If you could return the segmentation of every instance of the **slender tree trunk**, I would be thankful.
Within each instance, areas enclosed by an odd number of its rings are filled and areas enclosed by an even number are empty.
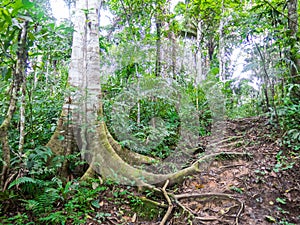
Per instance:
[[[261,62],[262,62],[263,68],[263,77],[265,86],[264,90],[265,94],[267,107],[267,111],[269,111],[270,103],[268,93],[268,91],[269,87],[272,95],[272,99],[271,103],[275,113],[275,118],[278,124],[279,124],[279,119],[277,111],[277,108],[274,101],[275,92],[274,90],[274,86],[272,83],[266,67],[267,62],[264,55],[263,54],[260,49],[258,45],[255,42],[255,45],[259,54]],[[266,52],[266,49],[265,50]]]
[[[158,77],[162,76],[161,75],[161,62],[162,58],[161,53],[161,30],[162,26],[161,21],[159,18],[156,18],[156,58],[155,75]]]
[[[11,157],[10,152],[10,148],[8,138],[8,130],[13,116],[17,106],[18,97],[21,87],[25,81],[25,76],[27,57],[27,37],[28,21],[25,21],[20,31],[18,40],[19,40],[17,53],[17,57],[16,68],[13,75],[13,81],[10,99],[10,103],[4,120],[0,126],[0,142],[2,149],[3,166],[1,173],[1,186],[4,190],[6,185],[6,180],[9,172],[10,166],[10,159]],[[20,137],[21,145],[23,141],[22,136]],[[25,135],[22,132],[21,135]]]
[[[197,31],[196,44],[197,42],[196,57],[195,59],[196,63],[196,67],[195,82],[195,86],[197,86],[205,79],[203,76],[203,71],[202,54],[202,44],[201,46],[203,32],[202,29],[202,22],[200,19],[197,24]]]
[[[226,77],[225,76],[225,56],[224,35],[224,31],[225,21],[226,20],[224,17],[225,8],[224,5],[224,0],[222,0],[221,11],[221,15],[219,29],[219,66],[219,78],[221,81],[225,81]]]
[[[177,59],[176,61],[177,51],[176,38],[174,33],[172,30],[170,34],[171,46],[171,65],[172,77],[175,81],[176,79],[176,71]]]
[[[202,52],[202,30],[202,21],[200,18],[197,24],[197,34],[196,39],[197,47],[195,57],[196,69],[195,78],[195,82],[196,100],[196,106],[197,112],[199,109],[199,102],[198,89],[197,89],[201,82],[205,79],[203,76],[203,71]]]
[[[290,42],[291,40],[290,49],[291,47],[290,52],[291,61],[292,61],[294,65],[291,65],[291,69],[290,73],[291,77],[293,83],[300,83],[300,78],[298,74],[298,70],[300,69],[300,60],[298,56],[297,57],[297,52],[295,46],[298,40],[297,34],[298,32],[298,11],[297,13],[298,7],[298,0],[288,0],[287,4],[288,10],[288,27],[290,31]]]
[[[25,77],[24,75],[21,87],[21,97],[20,114],[20,126],[19,131],[20,135],[19,142],[18,150],[20,155],[23,151],[25,138],[25,125],[26,119],[25,115],[26,101],[26,82]]]

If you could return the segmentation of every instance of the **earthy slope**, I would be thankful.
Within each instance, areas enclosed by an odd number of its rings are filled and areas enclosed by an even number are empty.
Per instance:
[[[283,156],[287,151],[280,147],[278,142],[275,137],[278,131],[264,118],[254,117],[256,118],[250,118],[227,121],[226,132],[223,138],[231,141],[221,143],[220,149],[224,151],[245,151],[253,154],[253,158],[247,161],[241,160],[221,160],[213,162],[206,173],[198,174],[188,179],[181,187],[180,192],[194,192],[205,193],[209,192],[234,194],[237,199],[244,203],[244,208],[239,218],[239,224],[279,224],[285,220],[295,224],[300,224],[300,182],[299,159],[294,159],[288,156]],[[212,220],[204,222],[204,220],[196,222],[195,224],[234,224],[238,210],[237,205],[235,201],[223,200],[219,198],[210,198],[203,202],[197,200],[193,201],[187,201],[186,204],[203,218],[211,218]],[[280,172],[275,172],[279,150],[283,150],[281,158],[286,157],[287,162],[295,162],[293,169],[283,169],[288,165],[279,166]],[[173,224],[186,224],[175,220]]]
[[[220,159],[212,162],[206,171],[187,178],[183,183],[175,187],[170,188],[168,191],[175,194],[203,194],[203,196],[179,200],[183,207],[176,207],[173,212],[172,216],[166,224],[184,225],[189,224],[242,224],[246,225],[267,224],[300,224],[300,181],[299,158],[293,158],[286,153],[287,151],[280,147],[278,139],[276,137],[279,132],[270,124],[266,118],[259,117],[222,121],[222,127],[227,127],[223,132],[222,139],[210,140],[210,145],[217,143],[218,147],[218,151],[228,151],[247,152],[252,154],[252,159]],[[153,213],[147,212],[149,208],[144,208],[146,212],[143,212],[143,207],[132,209],[126,204],[122,204],[114,205],[114,199],[106,197],[112,192],[108,192],[103,196],[98,196],[104,201],[104,206],[101,211],[105,210],[111,214],[100,224],[159,224],[166,210],[157,211],[159,218],[154,218],[150,221],[146,221],[142,216],[149,215],[153,217],[155,209],[151,208]],[[285,164],[278,167],[279,171],[275,169],[279,159],[278,151],[283,150],[281,159],[286,158],[287,162],[295,162],[293,168],[287,169]],[[207,147],[208,141],[204,138],[201,144]],[[166,200],[162,198],[156,198],[157,203]],[[190,214],[194,214],[194,220],[188,219]],[[97,224],[92,219],[90,224]],[[142,196],[139,192],[135,194]],[[186,209],[184,214],[182,208]],[[230,198],[226,195],[230,194]]]
[[[175,208],[165,224],[183,225],[190,224],[233,224],[246,225],[281,224],[285,225],[300,224],[300,182],[299,157],[292,157],[287,150],[279,146],[279,131],[265,118],[259,117],[220,121],[215,128],[222,127],[215,135],[201,139],[201,148],[194,157],[194,162],[204,154],[208,154],[211,150],[222,152],[245,152],[250,153],[252,157],[238,158],[229,158],[225,156],[207,164],[207,168],[202,172],[188,177],[180,184],[166,189],[170,197],[177,195],[183,197],[177,201],[171,201]],[[106,183],[100,192],[96,192],[97,199],[92,198],[82,199],[83,204],[90,204],[88,214],[79,212],[79,207],[75,208],[71,213],[73,217],[69,217],[65,224],[75,224],[74,217],[84,221],[87,215],[88,220],[85,224],[125,224],[129,225],[136,224],[160,224],[166,213],[168,207],[167,198],[160,194],[147,192],[141,193],[134,187]],[[4,218],[8,218],[25,213],[30,221],[37,221],[36,216],[19,201],[8,200],[2,203],[5,207]],[[63,202],[56,202],[56,207],[53,213],[63,210],[65,205],[75,196],[71,196]],[[100,183],[96,180],[90,188],[95,189]],[[155,201],[155,205],[145,201],[145,197],[149,200]],[[96,205],[91,204],[92,200],[98,202]],[[289,169],[291,162],[295,164]],[[71,204],[81,204],[76,201]],[[278,154],[282,149],[282,155]],[[0,218],[0,224],[4,224]]]

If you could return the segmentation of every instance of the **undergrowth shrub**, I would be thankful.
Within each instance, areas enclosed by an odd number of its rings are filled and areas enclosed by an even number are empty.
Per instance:
[[[28,222],[34,222],[34,224],[65,224],[70,221],[73,224],[85,224],[89,214],[94,212],[93,208],[100,208],[98,195],[107,189],[107,187],[101,185],[93,186],[91,182],[79,182],[75,180],[68,182],[65,184],[57,177],[52,178],[50,181],[40,180],[33,178],[23,177],[14,181],[10,186],[10,188],[17,186],[22,189],[26,186],[30,186],[32,190],[38,187],[32,196],[29,195],[22,199],[22,205],[30,214],[30,216],[22,216],[18,214],[12,218],[6,220],[7,222],[14,221],[14,222],[22,220],[23,224],[31,224]]]
[[[197,118],[199,118],[199,126],[193,128],[191,123],[188,128],[192,130],[191,132],[200,136],[205,136],[210,134],[212,118],[211,113],[205,91],[200,87],[196,88],[192,82],[182,82],[174,81],[174,87],[171,81],[169,94],[172,96],[172,90],[176,89],[176,95],[184,93],[184,96],[172,97],[169,99],[165,96],[156,95],[152,97],[142,95],[138,102],[132,105],[127,100],[137,100],[135,89],[128,88],[133,84],[138,85],[138,79],[135,74],[135,67],[124,67],[122,71],[118,70],[115,75],[110,77],[108,81],[102,85],[104,94],[104,108],[105,118],[107,125],[115,139],[119,141],[121,145],[137,152],[157,157],[164,158],[168,157],[175,149],[180,139],[183,120],[187,121],[194,115],[190,114],[194,111],[197,112]],[[114,107],[118,104],[122,107],[130,107],[130,112],[121,112],[127,115],[118,115],[119,120],[123,119],[124,123],[117,127],[127,137],[121,137],[113,128],[114,118],[115,114]],[[158,79],[148,74],[144,74],[143,82],[150,86],[154,84],[153,80]],[[184,101],[183,106],[178,106],[178,99]],[[158,88],[154,85],[150,90]],[[162,80],[157,82],[161,85]],[[142,73],[138,66],[139,73]],[[120,101],[120,97],[124,102]],[[128,98],[123,97],[128,95]]]
[[[294,96],[292,93],[296,92],[300,93],[300,85],[298,84],[289,84],[291,85],[287,85],[286,90],[287,88],[287,94],[285,98],[283,98],[282,103],[278,108],[278,115],[280,118],[279,123],[280,121],[280,125],[284,132],[283,137],[283,144],[292,150],[295,154],[299,155],[300,147],[300,103],[299,98]],[[273,118],[276,115],[272,114]]]

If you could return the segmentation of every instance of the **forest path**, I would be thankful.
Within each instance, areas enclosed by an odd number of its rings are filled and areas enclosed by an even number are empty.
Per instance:
[[[223,140],[219,140],[219,151],[234,151],[251,153],[254,157],[250,160],[235,159],[231,160],[219,160],[212,162],[207,171],[195,175],[185,180],[179,191],[181,193],[221,193],[232,194],[235,198],[244,203],[244,209],[240,215],[238,224],[252,225],[273,224],[300,224],[300,180],[299,159],[293,159],[292,157],[278,154],[281,148],[278,141],[274,140],[277,131],[273,127],[266,118],[260,117],[249,118],[230,120],[226,121],[226,129],[223,135]],[[239,209],[235,201],[217,198],[189,199],[182,203],[196,214],[200,218],[199,221],[194,220],[193,224],[235,224],[236,215]],[[183,218],[173,219],[173,224],[185,224]],[[291,163],[293,160],[295,163],[292,169],[283,169],[289,166],[285,162]],[[279,166],[277,158],[281,157],[282,166]],[[283,223],[283,221],[288,221],[291,223]]]
[[[212,146],[220,152],[246,152],[252,154],[252,159],[230,158],[220,159],[210,162],[205,170],[187,178],[182,183],[168,189],[168,193],[179,194],[193,194],[204,195],[201,197],[193,197],[180,200],[181,207],[175,207],[172,216],[166,224],[171,225],[203,224],[212,225],[224,225],[228,224],[247,225],[281,224],[286,225],[300,224],[300,159],[285,154],[285,150],[281,155],[277,154],[282,148],[276,138],[280,134],[264,116],[222,121],[222,133],[213,137],[204,137],[201,141],[207,155]],[[133,195],[144,197],[145,193],[140,193],[134,188],[113,186],[99,197],[103,199],[102,204],[105,208],[100,208],[102,214],[104,210],[110,214],[101,224],[152,225],[160,223],[167,210],[159,207],[152,209],[148,208],[144,205],[137,205],[137,208],[131,207],[132,198],[126,200],[126,196],[121,202],[116,203],[116,193],[123,193],[129,190]],[[154,199],[157,203],[166,202],[166,199],[148,195],[147,198]],[[286,163],[294,162],[292,169],[284,169],[291,165]],[[188,214],[194,214],[194,219],[190,221]],[[148,213],[148,221],[141,216]],[[201,153],[194,156],[197,161]],[[155,209],[158,214],[158,218],[154,216]],[[183,213],[182,207],[187,210]],[[95,224],[92,221],[86,224]]]

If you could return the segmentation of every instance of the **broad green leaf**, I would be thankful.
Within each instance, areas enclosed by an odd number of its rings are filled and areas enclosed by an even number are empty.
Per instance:
[[[28,0],[22,0],[23,7],[26,9],[29,9],[33,7],[34,5],[35,4]]]
[[[10,14],[9,13],[6,9],[2,9],[2,14],[5,20],[8,24],[11,24],[12,23],[12,19]]]

